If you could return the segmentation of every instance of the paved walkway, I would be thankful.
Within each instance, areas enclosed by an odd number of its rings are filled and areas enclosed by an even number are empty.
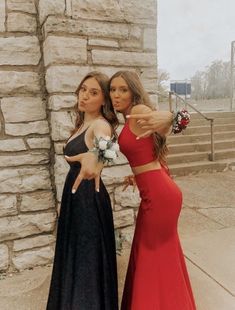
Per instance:
[[[184,197],[184,207],[180,217],[179,230],[198,309],[197,310],[235,310],[235,189],[235,171],[221,172],[223,173],[203,174],[194,176],[178,177],[176,181],[183,191]],[[38,267],[7,278],[0,280],[0,310],[45,310],[45,306],[47,297],[51,267]],[[128,258],[129,250],[124,250],[121,256],[118,256],[120,295],[122,289]]]

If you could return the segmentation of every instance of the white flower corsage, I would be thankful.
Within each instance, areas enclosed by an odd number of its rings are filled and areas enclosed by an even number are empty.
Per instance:
[[[112,138],[111,138],[108,136],[104,138],[102,137],[99,138],[95,137],[94,140],[94,147],[88,151],[94,153],[97,155],[98,161],[102,161],[104,163],[108,162],[109,163],[113,163],[113,161],[117,158],[118,154],[117,153],[119,150],[119,146],[114,137]]]

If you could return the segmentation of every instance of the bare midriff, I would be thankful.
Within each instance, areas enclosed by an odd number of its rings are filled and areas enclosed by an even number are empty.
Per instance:
[[[159,170],[161,169],[161,165],[159,161],[157,160],[155,160],[146,164],[134,167],[132,167],[133,174],[136,175],[137,175],[144,172],[152,170]]]

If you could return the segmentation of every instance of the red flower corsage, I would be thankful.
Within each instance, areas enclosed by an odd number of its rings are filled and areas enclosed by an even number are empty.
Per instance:
[[[177,134],[175,133],[179,133],[183,130],[186,129],[186,128],[190,121],[190,116],[189,112],[185,109],[181,109],[183,110],[177,111],[176,113],[172,112],[174,113],[173,120],[172,129],[172,133]]]

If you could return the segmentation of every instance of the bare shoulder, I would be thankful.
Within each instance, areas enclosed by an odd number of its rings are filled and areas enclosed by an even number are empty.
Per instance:
[[[131,110],[131,114],[143,114],[147,113],[152,112],[152,109],[149,107],[143,104],[138,104],[134,106],[133,106]]]
[[[104,118],[100,118],[96,120],[95,120],[92,125],[94,134],[100,134],[102,133],[110,136],[112,131],[112,127],[110,123],[105,119]]]

